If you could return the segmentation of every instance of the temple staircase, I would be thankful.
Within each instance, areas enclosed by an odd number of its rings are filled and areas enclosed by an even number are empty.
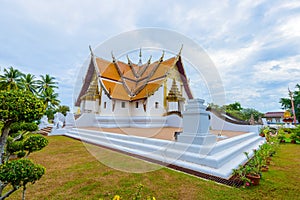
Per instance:
[[[37,133],[41,134],[45,136],[46,136],[50,135],[48,134],[51,133],[52,129],[52,126],[48,126],[48,127],[43,128],[37,131]]]

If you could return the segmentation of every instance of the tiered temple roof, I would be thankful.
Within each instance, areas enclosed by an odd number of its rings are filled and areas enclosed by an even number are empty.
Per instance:
[[[129,101],[133,101],[147,98],[155,93],[163,83],[172,69],[174,69],[178,72],[189,99],[193,98],[192,94],[188,85],[187,78],[181,60],[180,53],[176,56],[163,61],[164,53],[162,55],[159,60],[151,63],[151,58],[143,65],[141,61],[141,51],[140,54],[140,59],[138,64],[132,63],[128,56],[128,64],[121,61],[117,61],[113,55],[112,58],[112,62],[105,60],[94,55],[91,50],[91,60],[85,80],[79,96],[75,105],[79,107],[81,99],[87,92],[90,84],[93,80],[93,75],[95,72],[101,86],[109,98]]]

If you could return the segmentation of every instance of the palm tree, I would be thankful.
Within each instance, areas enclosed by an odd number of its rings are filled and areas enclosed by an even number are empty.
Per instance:
[[[9,67],[9,69],[4,68],[4,74],[2,75],[0,75],[0,88],[6,90],[14,89],[18,89],[22,87],[21,84],[21,77],[24,75],[17,69],[12,68],[14,67]]]
[[[42,91],[41,96],[40,94],[40,98],[43,100],[45,107],[45,109],[51,108],[50,109],[57,107],[60,103],[60,101],[58,99],[58,93],[55,93],[53,89],[49,87],[49,88],[46,89]]]
[[[52,77],[48,74],[44,75],[46,76],[41,75],[41,80],[38,80],[38,89],[39,89],[38,91],[39,93],[45,91],[49,88],[54,89],[54,88],[58,88],[57,84],[59,83],[55,81],[55,77]]]
[[[37,80],[35,80],[36,77],[34,75],[30,74],[25,74],[27,75],[23,75],[21,79],[22,87],[26,90],[24,91],[29,91],[34,94],[38,93],[37,92],[36,89],[37,91]]]
[[[283,110],[284,108],[286,110],[291,108],[291,100],[288,98],[281,98],[279,102],[280,104],[281,102],[281,106]]]

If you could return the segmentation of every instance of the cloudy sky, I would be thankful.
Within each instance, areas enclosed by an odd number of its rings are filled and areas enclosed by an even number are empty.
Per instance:
[[[121,33],[141,28],[150,27],[162,28],[175,31],[192,39],[204,49],[213,61],[221,77],[225,91],[227,103],[240,102],[242,106],[255,108],[263,112],[276,110],[280,109],[279,99],[287,95],[287,87],[294,89],[295,84],[300,83],[300,6],[299,0],[279,1],[275,0],[211,1],[189,1],[155,0],[151,1],[131,0],[122,1],[104,0],[87,0],[83,1],[61,0],[0,0],[0,61],[1,71],[6,67],[12,66],[25,73],[31,73],[36,75],[49,74],[56,77],[59,82],[59,93],[62,104],[71,106],[75,80],[82,65],[89,55],[88,45],[95,47],[110,38]]]

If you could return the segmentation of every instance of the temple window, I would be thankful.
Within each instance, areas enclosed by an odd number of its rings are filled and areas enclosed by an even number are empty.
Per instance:
[[[108,102],[104,102],[104,109],[106,109],[107,103]]]
[[[159,106],[159,102],[155,102],[155,107],[157,110]]]
[[[121,107],[124,108],[125,108],[125,104],[126,106],[125,102],[121,102]]]
[[[136,108],[140,107],[139,106],[139,102],[136,102]]]

